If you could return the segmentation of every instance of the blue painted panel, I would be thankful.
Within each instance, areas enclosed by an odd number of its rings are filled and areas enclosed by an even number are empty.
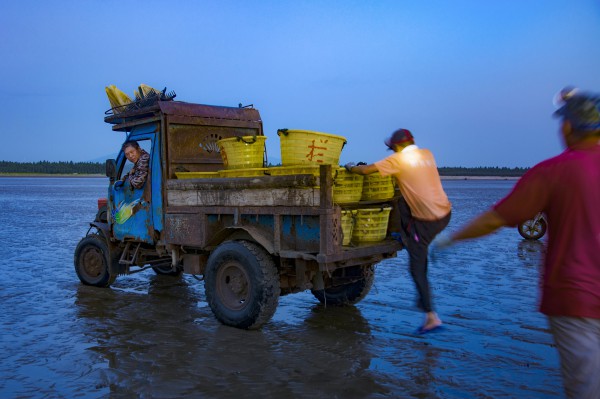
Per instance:
[[[128,182],[120,189],[115,191],[112,185],[109,189],[110,206],[113,224],[113,234],[118,240],[131,239],[152,244],[154,243],[154,230],[162,230],[163,223],[162,200],[161,190],[162,178],[159,135],[155,133],[155,125],[146,125],[134,129],[128,136],[126,140],[137,140],[140,144],[147,140],[151,142],[150,154],[150,172],[149,177],[142,189],[133,189]],[[124,154],[121,150],[117,158],[117,167],[121,175],[126,162]]]
[[[282,249],[286,250],[299,250],[311,252],[318,252],[320,247],[320,221],[318,216],[283,215],[281,219],[281,235]],[[272,215],[242,215],[237,225],[244,226],[252,226],[264,229],[265,232],[274,233],[274,219]],[[224,228],[233,226],[233,215],[207,215],[208,231],[215,233]]]
[[[293,215],[291,216],[283,216],[282,221],[282,232],[284,237],[292,237],[300,243],[303,242],[307,244],[320,244],[320,221],[318,216],[303,216]]]
[[[148,223],[151,219],[151,210],[148,202],[143,199],[144,188],[132,190],[127,181],[124,186],[118,190],[114,190],[115,207],[113,231],[116,238],[120,240],[127,238],[131,238],[137,241],[152,243],[153,241],[148,228]]]

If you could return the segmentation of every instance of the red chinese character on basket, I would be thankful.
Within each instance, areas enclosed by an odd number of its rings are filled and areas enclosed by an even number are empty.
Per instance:
[[[306,156],[307,159],[312,162],[323,163],[323,159],[314,159],[317,157],[323,157],[324,153],[323,152],[319,152],[315,153],[315,150],[322,150],[327,151],[328,147],[321,147],[314,144],[316,140],[312,139],[312,144],[307,147],[311,150],[310,151]],[[327,144],[328,140],[326,139],[321,139],[319,140],[320,144]]]

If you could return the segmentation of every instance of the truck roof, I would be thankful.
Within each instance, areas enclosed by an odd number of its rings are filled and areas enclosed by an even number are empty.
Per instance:
[[[130,126],[137,120],[143,121],[148,118],[159,116],[161,114],[194,117],[223,119],[243,121],[261,122],[260,114],[257,109],[246,107],[231,107],[199,104],[177,101],[158,101],[157,103],[143,108],[125,111],[120,113],[109,115],[104,118],[105,122],[115,125],[126,124]],[[117,126],[113,126],[113,130],[121,130]]]

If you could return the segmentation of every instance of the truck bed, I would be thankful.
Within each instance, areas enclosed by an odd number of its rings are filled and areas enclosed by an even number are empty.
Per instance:
[[[229,178],[179,179],[167,180],[167,204],[165,218],[165,226],[169,243],[208,249],[222,241],[224,237],[237,231],[243,231],[259,242],[271,253],[284,258],[309,260],[318,262],[324,270],[334,263],[338,266],[347,266],[379,261],[393,256],[403,247],[397,240],[389,239],[374,243],[363,243],[358,245],[342,246],[341,212],[342,206],[334,203],[332,197],[331,166],[321,166],[321,177],[309,175],[271,176]],[[343,207],[355,207],[361,204],[350,204]]]

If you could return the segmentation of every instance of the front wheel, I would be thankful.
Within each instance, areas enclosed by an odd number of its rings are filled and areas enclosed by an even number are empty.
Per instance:
[[[112,259],[105,239],[96,233],[85,237],[79,242],[75,250],[74,261],[75,270],[80,280],[83,284],[100,287],[108,287],[116,280],[116,275],[111,270],[111,262],[118,261],[118,259]]]
[[[374,271],[374,265],[364,265],[360,266],[355,266],[337,270],[332,274],[331,281],[331,285],[323,290],[312,290],[311,293],[322,303],[328,305],[350,305],[360,302],[369,293],[374,281],[375,272]]]
[[[208,303],[216,318],[223,324],[243,329],[257,329],[271,318],[275,312],[280,294],[280,287],[278,271],[271,255],[257,244],[246,241],[229,241],[220,245],[209,257],[205,273],[205,290]]]
[[[536,217],[536,218],[528,220],[523,223],[518,225],[518,231],[521,236],[526,239],[531,240],[537,240],[544,236],[546,232],[547,228],[547,224],[544,218],[540,217]]]

